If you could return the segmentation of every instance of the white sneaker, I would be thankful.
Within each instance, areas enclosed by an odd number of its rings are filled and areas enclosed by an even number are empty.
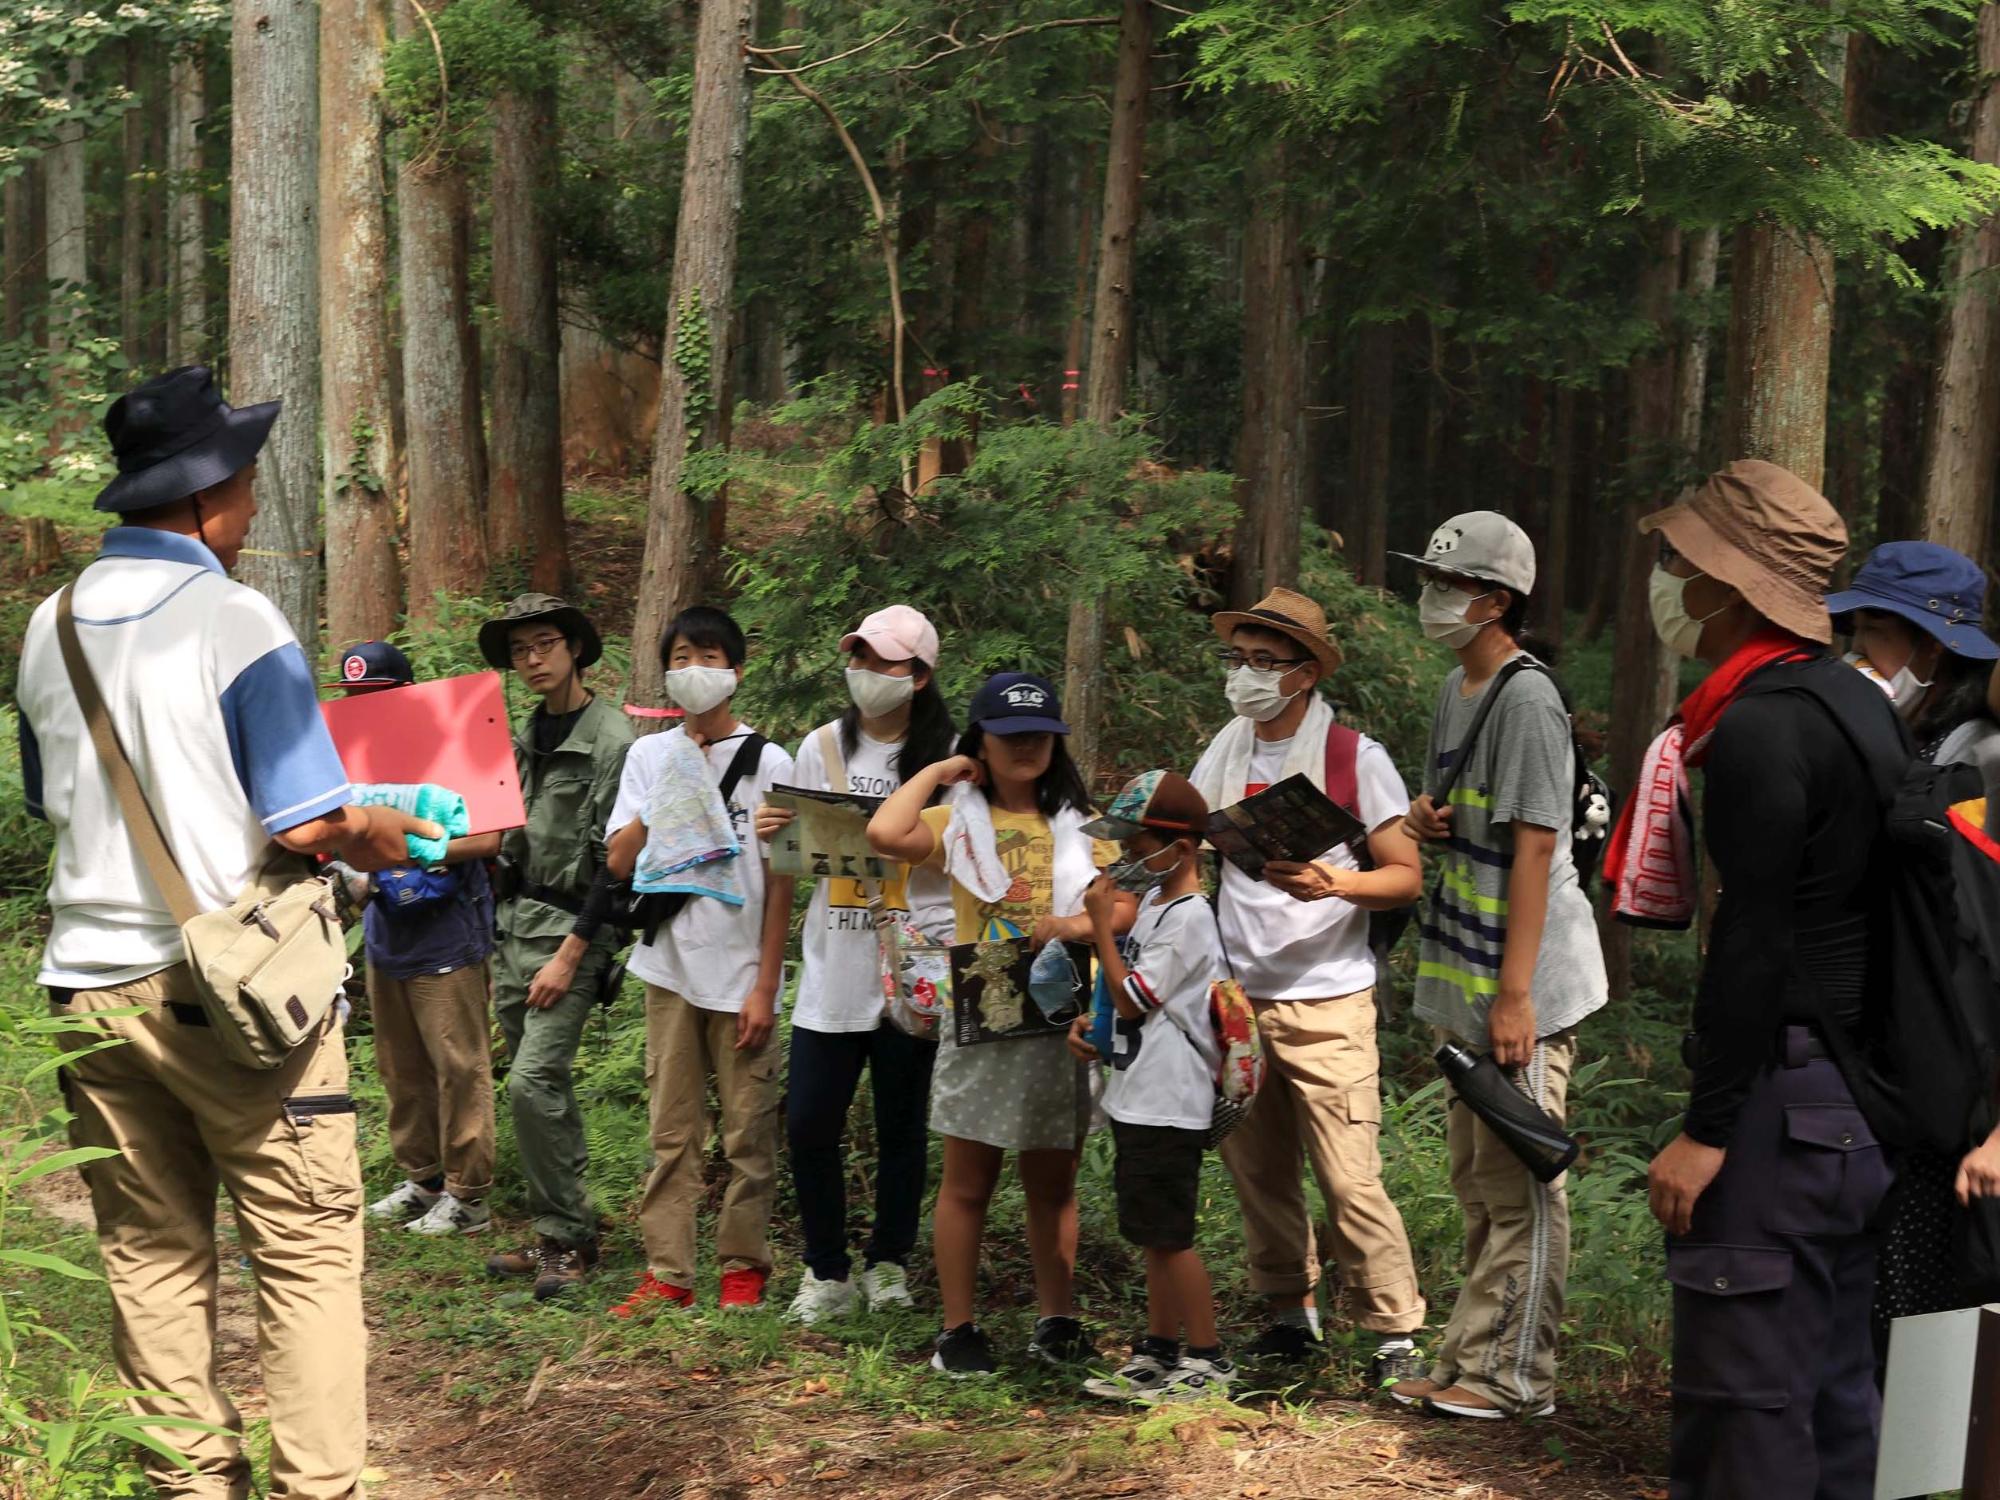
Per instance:
[[[443,1195],[425,1188],[412,1180],[406,1180],[389,1194],[369,1205],[367,1212],[371,1218],[406,1223],[423,1217]]]
[[[909,1308],[915,1305],[908,1286],[906,1272],[902,1266],[892,1262],[881,1262],[867,1267],[859,1278],[860,1294],[870,1309],[895,1308]]]
[[[1089,1378],[1082,1384],[1085,1392],[1101,1399],[1139,1403],[1149,1394],[1157,1391],[1165,1384],[1173,1368],[1152,1354],[1135,1352],[1115,1374]]]
[[[1137,1399],[1148,1405],[1193,1401],[1211,1398],[1227,1399],[1236,1369],[1226,1357],[1210,1361],[1184,1355],[1177,1367],[1168,1373],[1164,1381],[1154,1390],[1140,1394]]]
[[[788,1308],[787,1318],[807,1326],[850,1315],[858,1306],[858,1296],[853,1280],[821,1280],[808,1269],[805,1273],[797,1294]]]
[[[468,1235],[484,1232],[492,1227],[491,1211],[484,1202],[465,1202],[446,1192],[440,1195],[424,1215],[407,1225],[408,1232],[427,1236]]]

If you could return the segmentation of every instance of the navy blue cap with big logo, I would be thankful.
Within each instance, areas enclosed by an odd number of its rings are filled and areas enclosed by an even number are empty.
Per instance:
[[[1001,735],[1042,732],[1068,735],[1070,727],[1063,721],[1057,691],[1047,680],[1028,673],[1006,672],[990,676],[973,698],[968,715],[968,721],[986,732]]]
[[[329,685],[348,688],[412,684],[415,680],[411,665],[402,651],[390,643],[369,640],[350,647],[341,654],[338,679]]]

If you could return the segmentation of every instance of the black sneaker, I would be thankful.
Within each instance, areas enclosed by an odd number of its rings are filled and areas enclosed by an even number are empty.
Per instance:
[[[974,1323],[968,1322],[939,1333],[935,1338],[931,1368],[954,1379],[990,1377],[998,1370],[991,1343],[986,1334]]]
[[[1071,1365],[1096,1359],[1098,1351],[1079,1320],[1069,1316],[1038,1317],[1028,1349],[1030,1356],[1050,1365]]]
[[[1265,1328],[1252,1343],[1241,1352],[1245,1361],[1271,1365],[1300,1365],[1324,1360],[1325,1350],[1321,1338],[1307,1327],[1286,1323],[1273,1323]]]
[[[1428,1363],[1417,1349],[1413,1341],[1406,1337],[1385,1338],[1370,1360],[1368,1380],[1370,1387],[1378,1389],[1396,1385],[1400,1382],[1422,1380],[1428,1376]]]

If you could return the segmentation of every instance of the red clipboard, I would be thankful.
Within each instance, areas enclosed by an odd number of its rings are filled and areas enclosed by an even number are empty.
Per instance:
[[[356,782],[404,783],[432,782],[458,792],[466,799],[472,835],[523,826],[525,819],[501,677],[494,671],[339,697],[320,705],[349,779]]]

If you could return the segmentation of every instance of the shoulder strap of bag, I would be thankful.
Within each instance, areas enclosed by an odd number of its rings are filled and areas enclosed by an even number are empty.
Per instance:
[[[827,778],[827,790],[845,795],[850,789],[837,725],[830,723],[820,727],[816,733]]]
[[[768,742],[764,737],[753,732],[747,735],[734,755],[720,780],[719,789],[723,802],[727,805],[737,786],[745,776],[753,770],[761,759],[761,752]]]
[[[1358,732],[1336,721],[1329,724],[1326,737],[1324,764],[1325,793],[1330,800],[1358,817],[1358,756],[1361,737]]]
[[[95,678],[83,653],[73,617],[73,584],[65,586],[57,598],[56,625],[60,647],[72,688],[78,698],[96,753],[113,787],[131,837],[177,924],[184,925],[200,914],[198,908],[112,724]]]
[[[1446,803],[1466,764],[1469,753],[1506,685],[1513,677],[1535,665],[1530,658],[1523,654],[1514,657],[1500,668],[1479,707],[1464,739],[1459,746],[1453,761],[1433,795],[1433,803],[1441,807]]]

